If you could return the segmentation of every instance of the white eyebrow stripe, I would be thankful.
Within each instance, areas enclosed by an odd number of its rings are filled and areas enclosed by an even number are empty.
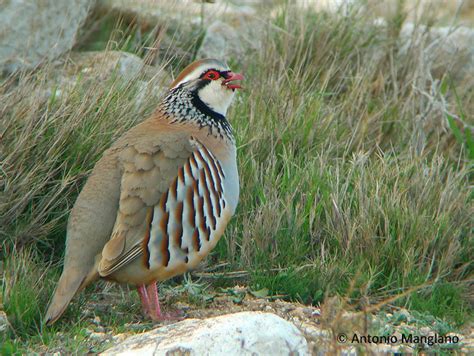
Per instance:
[[[217,64],[211,67],[207,64],[202,64],[196,68],[175,85],[173,88],[177,87],[183,83],[187,82],[191,80],[197,79],[204,73],[208,70],[213,69],[220,71],[227,71],[230,69],[221,66]]]

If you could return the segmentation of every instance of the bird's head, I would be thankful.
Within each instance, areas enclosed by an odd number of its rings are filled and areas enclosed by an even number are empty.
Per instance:
[[[210,109],[220,114],[225,116],[228,108],[231,103],[235,93],[235,89],[242,88],[239,81],[245,79],[242,75],[231,71],[225,63],[215,59],[202,59],[194,62],[185,68],[178,76],[172,84],[170,89],[172,90],[179,87],[183,87],[199,98]]]

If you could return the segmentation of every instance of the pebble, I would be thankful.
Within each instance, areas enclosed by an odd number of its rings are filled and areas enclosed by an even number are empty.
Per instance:
[[[421,329],[420,327],[420,334],[423,335],[428,335],[433,333],[433,332],[429,327],[425,326],[424,325]]]
[[[312,316],[321,316],[321,310],[319,309],[312,311]]]
[[[89,339],[97,341],[103,341],[109,338],[111,336],[101,332],[91,332],[89,335]]]

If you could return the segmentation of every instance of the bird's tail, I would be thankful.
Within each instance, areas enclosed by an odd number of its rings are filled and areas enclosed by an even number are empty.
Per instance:
[[[63,271],[45,316],[44,321],[46,325],[50,325],[57,321],[64,312],[67,307],[74,296],[87,286],[87,285],[99,278],[99,275],[96,268],[89,273],[80,273],[76,270],[66,269]]]

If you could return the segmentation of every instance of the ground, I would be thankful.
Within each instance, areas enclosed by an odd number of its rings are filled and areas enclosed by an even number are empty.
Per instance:
[[[261,311],[275,314],[293,323],[300,329],[308,342],[312,354],[316,355],[320,352],[348,352],[355,349],[364,352],[454,352],[469,353],[474,351],[474,334],[472,329],[467,328],[457,333],[447,332],[449,325],[441,320],[424,315],[412,313],[405,309],[388,304],[383,308],[383,312],[350,310],[343,300],[336,298],[330,299],[320,307],[282,300],[286,296],[268,296],[268,290],[264,289],[255,291],[241,285],[217,289],[187,280],[184,286],[165,286],[161,294],[161,304],[165,311],[181,311],[183,319],[197,318],[202,319],[244,311]],[[80,317],[83,329],[81,331],[80,349],[92,352],[100,352],[124,340],[129,336],[178,321],[151,322],[140,313],[139,298],[133,289],[108,283],[99,283],[93,291],[89,291],[87,299],[81,307]],[[416,336],[433,336],[443,334],[460,341],[454,343],[440,342],[429,345],[425,343],[401,343],[402,333],[405,337]],[[352,343],[355,337],[360,338],[369,335],[381,337],[395,335],[399,342],[391,343],[376,340],[371,343],[362,341]],[[57,347],[53,348],[45,346],[35,350],[37,352],[66,354],[72,350],[67,347]],[[117,323],[109,325],[110,315],[114,319],[130,320],[117,328]],[[68,333],[59,331],[56,336],[60,339],[71,337]]]

